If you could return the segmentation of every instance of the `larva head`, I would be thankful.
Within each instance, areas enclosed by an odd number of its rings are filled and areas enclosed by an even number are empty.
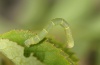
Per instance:
[[[74,45],[74,41],[72,35],[72,34],[69,28],[64,30],[66,31],[66,40],[67,48],[72,48]]]
[[[67,48],[70,48],[74,47],[74,42],[72,41],[68,43],[70,44],[67,45]]]

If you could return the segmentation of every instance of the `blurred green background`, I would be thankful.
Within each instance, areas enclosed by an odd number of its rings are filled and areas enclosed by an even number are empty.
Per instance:
[[[0,0],[0,32],[1,34],[14,29],[19,29],[30,30],[34,32],[40,32],[46,24],[48,24],[50,21],[51,20],[55,18],[62,18],[66,20],[69,24],[72,31],[73,37],[75,42],[75,46],[71,49],[77,56],[80,60],[80,65],[100,65],[100,0]],[[58,41],[59,39],[59,42],[63,42],[67,39],[65,39],[65,34],[63,30],[60,26],[57,26],[47,35],[53,37]]]

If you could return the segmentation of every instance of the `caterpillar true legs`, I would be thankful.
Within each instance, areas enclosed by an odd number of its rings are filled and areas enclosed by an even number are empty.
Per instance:
[[[66,33],[66,39],[67,37],[66,44],[68,48],[72,48],[74,45],[74,43],[71,32],[68,24],[64,19],[60,18],[56,18],[52,20],[51,20],[50,24],[49,24],[39,33],[33,37],[31,37],[31,38],[26,40],[25,43],[25,45],[29,47],[30,45],[39,43],[48,33],[54,26],[59,25],[63,27]]]

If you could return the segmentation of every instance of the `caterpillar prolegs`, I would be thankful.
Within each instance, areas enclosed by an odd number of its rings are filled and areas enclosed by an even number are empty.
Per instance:
[[[56,18],[52,20],[51,21],[41,32],[34,36],[30,38],[25,41],[25,45],[29,47],[31,45],[39,43],[49,32],[54,26],[59,25],[63,27],[65,31],[66,35],[66,40],[67,38],[66,43],[67,48],[72,48],[74,45],[74,43],[72,35],[68,24],[67,21],[63,20],[65,19],[60,18]]]

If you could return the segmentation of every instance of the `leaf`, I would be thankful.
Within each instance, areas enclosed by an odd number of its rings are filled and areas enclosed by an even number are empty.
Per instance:
[[[0,52],[1,52],[8,58],[13,61],[14,64],[15,62],[15,65],[45,65],[43,63],[38,60],[34,57],[33,56],[27,57],[29,58],[24,57],[23,52],[24,54],[24,48],[16,43],[8,40],[9,39],[0,39]]]
[[[13,30],[11,31],[0,35],[1,40],[2,39],[9,39],[11,41],[17,42],[18,44],[24,46],[24,41],[33,36],[34,36],[34,33],[30,32],[31,31],[18,30]]]
[[[33,52],[33,56],[37,58],[38,60],[39,62],[39,60],[45,64],[48,65],[77,65],[77,63],[76,58],[72,58],[73,54],[72,52],[67,51],[66,52],[67,48],[63,47],[63,44],[59,44],[58,42],[52,41],[49,40],[49,41],[46,39],[43,40],[37,44],[32,46],[28,48],[27,49],[24,45],[25,40],[33,36],[34,36],[34,34],[28,31],[24,31],[20,30],[22,31],[14,30],[15,31],[11,31],[7,33],[0,35],[0,38],[6,39],[10,39],[8,40],[13,41],[22,46],[24,46],[22,47],[26,49],[23,51],[23,52],[26,57],[30,57],[30,54],[32,58],[32,54]]]
[[[52,45],[53,43],[55,47],[59,48],[65,52],[73,62],[75,62],[76,65],[78,64],[79,59],[76,57],[74,52],[70,51],[70,49],[66,48],[66,44],[57,42],[57,41],[52,38],[49,38],[48,36],[48,43],[49,41]]]
[[[45,42],[38,44],[32,46],[28,48],[25,48],[25,56],[26,56],[33,52],[35,57],[36,57],[47,65],[76,65],[69,57],[69,56],[60,49],[56,48],[53,44],[50,43],[45,41]]]

